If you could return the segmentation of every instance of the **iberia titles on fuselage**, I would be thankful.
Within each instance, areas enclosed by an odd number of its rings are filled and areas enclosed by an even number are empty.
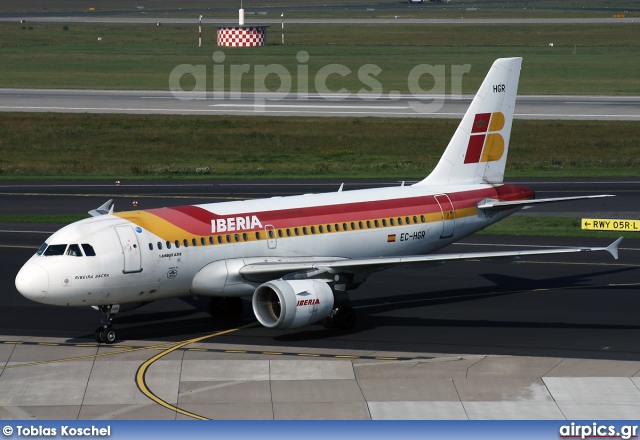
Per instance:
[[[18,273],[15,286],[26,297],[45,304],[97,307],[104,317],[94,336],[101,342],[114,342],[115,332],[111,323],[113,314],[159,299],[188,295],[210,296],[210,313],[239,317],[242,311],[241,297],[250,296],[254,313],[259,322],[269,328],[294,328],[322,321],[328,327],[351,328],[355,323],[355,314],[349,304],[348,291],[358,286],[373,272],[399,265],[427,267],[455,259],[514,258],[523,255],[606,250],[617,257],[617,241],[607,248],[571,248],[435,255],[431,253],[494,223],[524,207],[576,198],[535,199],[531,189],[503,182],[521,62],[521,57],[496,60],[435,169],[428,177],[414,185],[372,189],[326,193],[114,213],[110,202],[91,212],[93,217],[68,225],[52,235]]]

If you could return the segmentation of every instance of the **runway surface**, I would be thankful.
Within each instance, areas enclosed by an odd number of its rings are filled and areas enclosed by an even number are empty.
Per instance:
[[[187,298],[160,301],[117,316],[114,321],[120,339],[115,346],[97,346],[92,336],[100,315],[90,308],[68,308],[39,305],[20,296],[12,283],[16,272],[47,236],[62,225],[7,223],[0,225],[0,407],[1,419],[308,419],[313,418],[336,419],[639,419],[640,327],[638,308],[640,289],[640,240],[624,240],[618,261],[603,253],[527,258],[515,264],[459,262],[429,269],[394,269],[378,273],[350,295],[359,320],[352,331],[330,331],[318,325],[287,331],[274,331],[256,325],[248,302],[241,322],[214,321],[203,310],[206,302]],[[341,181],[275,181],[271,182],[205,181],[94,182],[81,182],[0,182],[0,214],[33,213],[41,214],[82,213],[114,197],[117,210],[130,210],[133,199],[142,208],[337,190]],[[523,181],[544,197],[612,193],[618,197],[557,205],[555,214],[640,217],[640,182],[628,179]],[[446,250],[459,252],[567,245],[605,245],[614,240],[597,238],[561,239],[473,236]],[[344,190],[400,184],[395,181],[346,181]]]
[[[0,111],[21,112],[129,113],[134,114],[229,114],[248,115],[317,116],[459,118],[466,112],[473,96],[465,95],[459,97],[414,95],[392,93],[379,96],[371,95],[359,97],[355,94],[290,94],[283,96],[273,93],[245,93],[231,95],[227,92],[224,98],[214,98],[212,91],[203,96],[180,92],[146,91],[20,89],[0,89]],[[628,96],[518,96],[514,118],[523,119],[586,120],[640,120],[640,97]]]
[[[632,18],[472,18],[466,17],[447,19],[431,19],[409,18],[371,18],[367,19],[349,18],[286,18],[286,23],[293,24],[349,24],[356,25],[379,24],[423,24],[427,25],[448,24],[476,25],[483,24],[622,24],[639,24],[640,20]],[[87,13],[59,13],[46,15],[24,13],[26,14],[14,13],[0,15],[0,21],[9,22],[19,21],[23,19],[29,22],[78,23],[123,23],[154,24],[158,22],[169,24],[197,24],[197,18],[203,11],[194,11],[194,18],[182,18],[166,17],[161,14],[141,12],[137,17],[135,13],[128,13],[123,16],[110,16],[118,13],[93,14]],[[245,18],[245,25],[264,24],[280,25],[282,20],[280,16],[281,10],[268,15],[261,15],[254,19],[249,17]],[[203,17],[202,24],[234,24],[238,22],[237,18],[228,19]],[[283,8],[285,13],[287,8]]]

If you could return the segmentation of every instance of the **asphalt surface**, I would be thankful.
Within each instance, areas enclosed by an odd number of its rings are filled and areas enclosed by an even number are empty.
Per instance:
[[[375,275],[350,295],[359,317],[355,330],[347,332],[328,331],[319,325],[288,331],[274,331],[259,327],[248,328],[216,339],[221,344],[320,349],[489,354],[624,360],[637,358],[640,351],[640,325],[637,308],[640,291],[640,241],[627,240],[622,243],[619,260],[614,260],[604,253],[529,258],[514,264],[496,264],[476,262],[458,262],[431,269],[392,269]],[[134,199],[141,208],[336,190],[341,182],[233,182],[181,181],[177,182],[123,182],[119,187],[111,182],[5,182],[0,185],[0,214],[23,213],[82,213],[114,197],[117,210],[129,210]],[[99,323],[99,314],[92,309],[52,307],[31,302],[17,293],[12,281],[20,267],[58,225],[13,223],[0,225],[0,335],[22,337],[58,337],[70,342],[92,341],[92,332]],[[160,301],[116,317],[115,322],[121,340],[180,341],[238,323],[214,322],[203,310],[205,303],[186,298]],[[554,205],[555,214],[618,216],[622,218],[640,218],[639,181],[627,180],[598,181],[522,181],[537,191],[540,197],[611,193],[618,197]],[[472,236],[446,250],[457,252],[508,249],[518,246],[606,245],[614,240],[597,238],[563,239]],[[399,183],[376,181],[346,182],[345,190]],[[242,324],[254,321],[247,301]]]
[[[37,89],[0,89],[0,111],[23,112],[125,113],[136,114],[221,114],[290,116],[294,115],[319,116],[448,118],[461,118],[467,110],[473,96],[465,95],[457,97],[417,95],[393,93],[360,97],[355,94],[299,94],[293,93],[283,96],[273,93],[245,93],[232,95],[227,92],[224,97],[214,97],[212,91],[203,96],[183,92],[149,91],[69,90]],[[514,117],[520,119],[587,120],[640,120],[640,97],[627,96],[518,96]]]
[[[459,18],[447,19],[436,19],[404,18],[400,15],[389,18],[291,18],[287,17],[285,23],[294,24],[351,24],[355,25],[374,24],[423,24],[427,25],[450,24],[476,25],[481,24],[622,24],[639,24],[640,20],[632,18],[470,18],[468,14]],[[24,20],[28,22],[79,23],[135,23],[196,24],[199,16],[204,11],[193,11],[194,18],[180,18],[157,16],[162,14],[148,13],[143,11],[119,16],[105,16],[109,15],[119,15],[115,13],[108,13],[95,15],[88,13],[78,13],[74,12],[43,15],[44,14],[15,13],[0,15],[0,21],[13,22]],[[263,24],[280,25],[282,21],[280,14],[286,11],[287,7],[275,12],[269,15],[259,15],[254,18],[250,15],[245,16],[245,25]],[[229,19],[203,17],[202,24],[216,24],[225,25],[238,23],[237,18]]]

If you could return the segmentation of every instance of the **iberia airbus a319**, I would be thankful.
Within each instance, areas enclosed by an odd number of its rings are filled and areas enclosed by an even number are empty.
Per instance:
[[[272,329],[292,329],[322,321],[326,327],[352,328],[356,318],[347,293],[365,281],[371,273],[394,266],[429,267],[453,260],[478,259],[514,259],[523,255],[607,251],[617,259],[618,240],[607,247],[566,248],[457,254],[431,254],[526,207],[540,203],[604,196],[535,199],[532,189],[503,182],[522,58],[496,59],[435,169],[423,180],[413,185],[327,193],[114,213],[111,200],[90,213],[92,217],[71,224],[54,233],[24,265],[14,281],[20,294],[39,303],[66,306],[92,306],[102,313],[102,324],[94,332],[98,342],[113,343],[117,337],[111,321],[114,314],[160,299],[191,295],[210,297],[209,310],[215,316],[240,317],[244,297],[251,297],[253,311],[260,324]]]

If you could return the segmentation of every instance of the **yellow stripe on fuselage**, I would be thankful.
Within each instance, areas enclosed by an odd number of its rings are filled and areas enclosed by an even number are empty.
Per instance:
[[[298,226],[294,227],[276,228],[272,230],[273,237],[268,236],[268,232],[263,229],[247,231],[235,231],[205,235],[193,234],[151,213],[144,211],[128,211],[113,214],[147,230],[163,240],[171,242],[187,240],[190,246],[193,238],[197,238],[197,245],[201,245],[201,237],[214,237],[214,244],[223,244],[239,242],[256,241],[271,239],[282,239],[291,237],[329,234],[347,232],[359,230],[372,230],[411,226],[440,222],[444,215],[440,212],[436,212],[415,216],[418,221],[414,222],[414,215],[360,220],[356,221]],[[475,206],[455,210],[453,218],[445,212],[445,218],[449,220],[467,217],[476,216],[478,211]],[[402,224],[398,224],[398,218],[402,219]],[[299,234],[295,235],[295,229],[298,229]],[[407,216],[411,221],[406,223]],[[206,240],[207,245],[212,244]],[[366,226],[368,221],[371,226]],[[374,226],[377,220],[378,226]],[[338,224],[339,230],[335,229]],[[346,230],[343,225],[347,225]],[[316,231],[311,232],[312,228]]]

